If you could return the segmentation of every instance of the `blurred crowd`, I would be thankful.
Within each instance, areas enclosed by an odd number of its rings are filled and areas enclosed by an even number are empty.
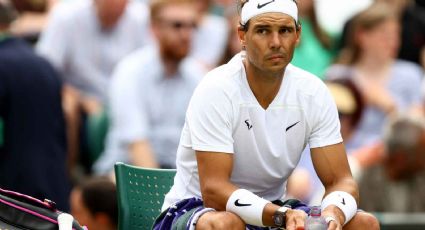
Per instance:
[[[237,36],[238,17],[235,0],[0,0],[0,172],[0,187],[31,195],[39,199],[48,198],[55,201],[60,209],[72,212],[83,225],[93,225],[89,229],[116,229],[116,203],[114,199],[113,168],[115,162],[120,161],[144,167],[175,168],[175,158],[186,109],[193,91],[206,72],[228,61],[243,49]],[[340,116],[342,134],[353,175],[359,183],[361,201],[360,208],[374,212],[425,212],[425,73],[425,3],[420,0],[383,0],[353,1],[342,10],[328,10],[335,1],[298,0],[299,13],[302,30],[301,41],[295,52],[292,64],[313,73],[327,84],[335,100]],[[307,145],[300,163],[288,182],[287,195],[314,205],[319,204],[323,194],[323,189],[314,171]],[[331,27],[329,22],[336,17],[340,27]]]

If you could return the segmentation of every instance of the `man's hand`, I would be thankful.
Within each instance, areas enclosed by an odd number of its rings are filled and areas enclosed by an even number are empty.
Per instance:
[[[332,220],[327,220],[328,226],[328,230],[342,230],[342,226],[338,221],[337,219],[332,217]],[[330,217],[332,216],[323,216],[325,218]]]
[[[342,224],[344,220],[344,215],[340,209],[335,206],[331,205],[333,206],[330,206],[324,210],[323,210],[321,215],[326,219],[326,217],[333,217],[334,220],[328,222],[328,230],[342,230]]]
[[[286,213],[286,229],[289,230],[303,230],[304,228],[305,221],[307,217],[307,215],[304,211],[300,210],[293,209],[289,209]]]

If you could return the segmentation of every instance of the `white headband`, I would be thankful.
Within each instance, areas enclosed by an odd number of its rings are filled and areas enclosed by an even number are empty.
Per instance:
[[[274,12],[287,14],[295,19],[295,21],[298,21],[298,9],[296,3],[292,0],[250,0],[243,5],[241,12],[241,22],[244,26],[248,21],[250,19],[260,14],[266,13],[270,13]]]

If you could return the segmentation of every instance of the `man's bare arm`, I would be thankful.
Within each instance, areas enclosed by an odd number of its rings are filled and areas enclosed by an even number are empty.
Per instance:
[[[226,153],[208,152],[196,151],[196,154],[198,165],[200,184],[204,205],[215,209],[218,211],[226,211],[226,205],[229,198],[235,190],[240,189],[230,182],[230,178],[233,165],[233,155]],[[269,203],[264,207],[262,219],[264,225],[269,226],[275,226],[272,217],[275,212],[279,207],[279,206]],[[295,210],[290,210],[287,214],[290,224],[295,226],[302,225],[304,216],[301,211]]]
[[[135,165],[137,166],[151,168],[158,168],[159,166],[155,158],[154,154],[150,145],[148,141],[144,140],[142,141],[137,141],[129,145],[130,158],[130,162]]]
[[[325,188],[325,196],[335,191],[343,191],[352,195],[358,204],[359,198],[359,194],[357,185],[352,176],[348,163],[347,157],[343,143],[332,145],[324,147],[314,148],[311,149],[311,155],[314,167]],[[341,224],[345,222],[345,217],[343,212],[336,206],[332,205],[323,211],[323,215],[329,214],[335,216]]]

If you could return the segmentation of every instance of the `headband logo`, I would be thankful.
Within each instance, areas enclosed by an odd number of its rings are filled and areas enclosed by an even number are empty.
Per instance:
[[[272,0],[263,4],[258,3],[257,8],[258,9],[260,9],[269,4],[275,1],[276,0]]]

